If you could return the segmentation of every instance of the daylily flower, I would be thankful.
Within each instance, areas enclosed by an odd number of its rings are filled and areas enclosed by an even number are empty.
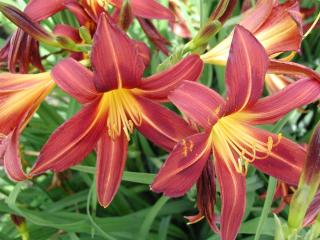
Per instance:
[[[244,17],[239,24],[254,34],[254,35],[264,47],[268,55],[271,56],[278,53],[288,51],[299,51],[303,35],[302,30],[302,16],[299,10],[299,3],[296,1],[288,1],[283,4],[279,4],[277,0],[260,0],[255,7],[244,13]],[[212,49],[202,56],[204,62],[212,64],[225,65],[227,61],[228,55],[233,33],[231,33],[228,37]]]
[[[97,165],[96,172],[98,199],[100,204],[105,207],[109,206],[119,187],[127,156],[127,149],[131,134],[135,128],[141,133],[155,143],[167,150],[171,150],[178,141],[194,132],[183,119],[176,114],[157,103],[159,101],[167,101],[167,96],[170,91],[179,85],[182,80],[196,81],[202,72],[203,64],[199,57],[195,55],[190,55],[167,70],[143,79],[142,76],[145,66],[142,59],[138,53],[134,44],[112,21],[107,15],[102,14],[94,38],[91,58],[92,58],[93,73],[71,58],[62,61],[54,67],[52,74],[53,78],[62,89],[82,103],[84,108],[54,132],[42,150],[38,159],[29,175],[32,176],[40,174],[50,169],[57,172],[62,171],[78,163],[95,148],[97,153]]]
[[[166,196],[177,197],[184,195],[200,177],[207,162],[213,152],[214,173],[219,181],[222,204],[220,226],[221,238],[227,240],[235,239],[245,210],[246,195],[245,174],[250,163],[258,169],[267,174],[275,177],[289,184],[297,185],[306,152],[302,147],[286,138],[252,126],[254,125],[274,123],[291,110],[319,99],[320,95],[320,83],[313,79],[306,79],[295,82],[280,92],[271,96],[259,99],[262,95],[264,79],[268,66],[268,57],[263,47],[254,37],[251,33],[241,26],[236,26],[234,33],[226,69],[227,96],[225,100],[216,92],[197,83],[185,82],[169,95],[169,99],[185,114],[202,127],[203,132],[182,139],[174,148],[151,186],[154,192],[163,192]],[[208,210],[212,211],[212,204],[208,202]],[[210,225],[215,224],[214,219],[210,219]],[[217,227],[212,227],[214,231]]]
[[[260,0],[254,8],[249,10],[243,14],[244,17],[239,24],[254,34],[254,35],[264,47],[271,60],[271,64],[267,72],[274,75],[266,75],[266,84],[268,89],[274,93],[281,90],[285,83],[283,77],[275,75],[276,73],[281,75],[286,74],[291,77],[315,77],[320,80],[320,75],[308,68],[302,65],[289,62],[295,54],[291,54],[287,59],[276,60],[272,59],[282,52],[291,51],[295,52],[299,51],[303,36],[302,23],[302,15],[299,10],[299,3],[296,1],[288,1],[282,4],[275,0],[270,1],[266,0]],[[201,57],[205,63],[220,65],[225,65],[227,61],[229,51],[233,33],[216,46]],[[295,68],[294,71],[290,71],[293,64]],[[277,72],[273,70],[276,68]]]
[[[103,0],[86,0],[80,3],[75,0],[70,0],[65,4],[68,9],[76,15],[78,20],[81,25],[85,26],[94,33],[100,14],[107,11],[108,4],[113,5],[115,8],[112,14],[112,17],[125,31],[131,24],[133,17],[136,17],[147,36],[150,40],[159,50],[168,55],[167,45],[171,43],[161,35],[150,20],[153,19],[160,19],[174,21],[175,17],[171,10],[163,6],[154,0],[132,0],[130,1],[114,0],[107,1]],[[121,15],[122,12],[125,15]],[[131,16],[125,16],[129,14]]]
[[[28,71],[29,64],[31,64],[38,68],[41,71],[45,71],[41,63],[41,58],[39,52],[39,42],[21,29],[19,29],[14,33],[12,34],[6,42],[4,46],[0,50],[0,62],[7,62],[8,68],[10,72],[17,72],[17,64],[18,66],[18,71],[21,73],[27,73]],[[63,4],[64,0],[54,0],[48,1],[38,0],[34,0],[29,2],[24,12],[29,16],[31,20],[37,23],[51,16],[64,8]]]
[[[46,72],[45,73],[35,74],[23,74],[1,73],[0,76],[0,158],[3,158],[4,162],[4,167],[9,177],[13,180],[18,181],[25,180],[26,177],[22,169],[19,153],[19,135],[27,124],[43,100],[49,93],[54,86],[54,82],[51,78],[50,73]]]

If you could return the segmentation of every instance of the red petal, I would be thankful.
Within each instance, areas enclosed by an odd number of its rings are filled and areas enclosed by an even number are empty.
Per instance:
[[[107,15],[103,14],[100,17],[98,26],[94,38],[92,50],[92,63],[95,75],[94,78],[94,82],[97,90],[102,92],[122,87],[132,88],[140,86],[141,79],[144,69],[144,64],[135,47],[134,44],[123,31],[118,28]]]
[[[248,121],[252,124],[264,124],[273,123],[281,118],[286,114],[294,109],[313,102],[320,98],[320,82],[316,80],[312,79],[302,79],[291,84],[279,92],[270,96],[261,99],[255,104],[239,114],[239,118],[245,121]]]
[[[310,68],[307,67],[293,62],[286,62],[278,60],[271,60],[269,65],[268,72],[273,73],[280,74],[284,74],[302,77],[309,77],[317,79],[320,81],[320,74]]]
[[[4,134],[8,134],[20,125],[20,122],[24,119],[26,115],[31,115],[35,111],[42,101],[48,94],[53,87],[54,83],[50,78],[49,73],[33,74],[21,74],[1,73],[0,76],[0,133]]]
[[[255,33],[256,38],[260,41],[267,51],[268,55],[284,51],[299,51],[303,35],[302,22],[302,15],[299,10],[299,5],[298,1],[287,1],[286,3],[276,6],[275,6],[265,22]]]
[[[40,21],[45,19],[64,9],[64,4],[65,0],[52,0],[48,1],[40,0],[31,0],[26,7],[24,12],[35,21]]]
[[[281,138],[281,139],[278,145],[273,146],[270,155],[266,159],[256,160],[253,163],[254,166],[263,172],[280,180],[288,184],[293,185],[297,185],[299,180],[303,164],[306,158],[306,151],[299,145],[286,138]],[[250,132],[258,141],[266,143],[268,142],[268,137],[272,138],[275,144],[278,140],[278,136],[269,132],[256,128],[251,127],[247,126],[247,132]]]
[[[158,3],[154,0],[133,0],[130,2],[134,15],[140,17],[152,19],[161,19],[174,20],[175,18],[173,13],[167,8]],[[122,0],[111,0],[111,3],[115,5],[119,8],[122,4]]]
[[[184,195],[192,186],[199,178],[206,163],[209,159],[211,148],[207,134],[201,133],[190,136],[181,141],[177,144],[160,170],[154,181],[151,186],[152,190],[156,192],[163,192],[167,196],[174,197],[178,197]]]
[[[238,23],[247,29],[251,32],[253,32],[259,28],[266,20],[269,16],[274,6],[275,5],[274,0],[269,0],[271,1],[258,1],[258,2],[254,8],[249,10],[243,14],[244,16],[243,21],[242,19],[240,23]]]
[[[184,113],[189,117],[196,122],[201,126],[207,129],[211,129],[220,117],[224,115],[225,109],[225,102],[223,98],[218,94],[214,91],[204,86],[199,83],[184,81],[183,84],[169,95],[169,99]]]
[[[73,13],[81,26],[85,26],[93,20],[87,15],[89,14],[85,11],[86,9],[81,4],[77,2],[70,1],[65,3],[65,7],[72,13]],[[85,1],[81,3],[86,5],[86,1]]]
[[[168,69],[162,72],[153,75],[144,79],[139,90],[138,91],[139,95],[141,94],[146,97],[154,100],[161,101],[167,101],[168,99],[167,97],[170,91],[174,90],[176,88],[180,85],[183,80],[196,81],[200,78],[203,68],[203,63],[197,55],[190,55]]]
[[[142,110],[142,121],[141,125],[136,127],[142,134],[156,144],[168,151],[172,150],[176,143],[182,139],[194,133],[194,132],[184,120],[179,116],[175,113],[162,106],[147,99],[142,97],[136,97]]]
[[[116,193],[120,185],[121,180],[124,169],[127,156],[127,152],[128,142],[126,137],[123,133],[113,141],[108,135],[106,131],[101,137],[98,143],[97,148],[97,165],[96,169],[97,173],[96,183],[99,203],[104,207],[106,207],[110,204]]]
[[[228,59],[226,70],[227,98],[227,104],[228,112],[233,112],[241,110],[255,103],[260,97],[262,93],[265,75],[268,67],[268,58],[263,47],[248,30],[238,25],[235,29]]]
[[[215,167],[220,187],[222,201],[221,218],[221,225],[220,229],[221,233],[221,240],[231,240],[235,239],[239,230],[245,210],[246,202],[246,189],[245,176],[237,173],[233,165],[229,159],[224,159],[216,152],[214,153],[215,161]]]
[[[37,175],[42,173],[50,169],[54,171],[62,171],[82,161],[94,148],[101,135],[106,123],[106,110],[102,104],[97,101],[101,100],[99,99],[86,106],[72,118],[66,122],[55,131],[44,146],[37,161],[30,172],[30,176]]]
[[[150,50],[146,44],[144,42],[132,40],[133,41],[136,48],[146,67],[148,66],[150,62],[151,54]]]
[[[68,58],[61,61],[53,68],[52,73],[53,78],[60,88],[75,98],[81,103],[86,103],[93,100],[99,94],[96,90],[93,81],[93,73],[89,70],[73,59],[72,58]]]
[[[7,137],[4,141],[5,148],[4,157],[4,168],[8,176],[14,181],[22,181],[27,179],[27,177],[24,172],[22,166],[19,151],[19,128],[17,128],[7,136]]]

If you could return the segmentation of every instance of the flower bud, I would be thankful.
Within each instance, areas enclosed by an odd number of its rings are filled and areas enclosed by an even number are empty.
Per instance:
[[[198,33],[186,46],[187,49],[192,52],[201,53],[204,51],[207,46],[208,43],[213,36],[219,31],[221,27],[221,23],[217,20],[213,20],[215,21],[210,21],[205,25],[202,27]]]
[[[320,123],[318,123],[312,136],[309,144],[307,154],[307,158],[301,174],[299,183],[298,188],[293,197],[290,206],[288,223],[290,231],[294,231],[302,226],[304,218],[308,208],[314,197],[319,186],[320,182]]]
[[[132,22],[134,17],[132,11],[132,9],[130,5],[129,0],[124,0],[121,9],[120,14],[120,18],[119,23],[121,27],[124,31],[127,31],[130,26]]]
[[[55,40],[54,35],[45,30],[41,25],[36,22],[35,22],[27,15],[26,14],[15,7],[11,5],[4,3],[0,3],[0,11],[11,21],[16,25],[35,39],[41,42],[47,43],[47,44],[55,46],[56,44]]]

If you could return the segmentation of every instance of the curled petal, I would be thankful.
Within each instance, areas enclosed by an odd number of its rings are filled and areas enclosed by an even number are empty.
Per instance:
[[[200,214],[205,216],[207,220],[209,225],[213,231],[219,234],[220,232],[217,226],[216,225],[216,218],[214,212],[214,207],[216,200],[216,196],[215,173],[215,169],[214,171],[213,161],[209,160],[210,161],[207,161],[206,165],[197,183],[197,204]]]
[[[172,197],[178,197],[184,195],[192,186],[199,178],[206,163],[209,159],[211,148],[210,142],[207,134],[201,133],[190,136],[184,139],[177,144],[160,170],[154,181],[151,186],[151,189],[156,192],[163,192],[164,195]]]
[[[183,84],[169,95],[169,98],[173,104],[175,104],[180,110],[197,123],[201,126],[207,129],[211,129],[213,125],[217,122],[220,117],[224,115],[225,109],[225,101],[219,94],[212,90],[204,86],[199,83],[184,81]]]
[[[142,59],[139,55],[137,50],[133,43],[124,32],[117,27],[107,15],[101,14],[96,32],[94,36],[92,51],[92,63],[94,71],[94,81],[96,88],[99,92],[102,92],[114,89],[118,87],[137,87],[140,85],[141,79],[144,69],[144,64]]]
[[[17,128],[12,132],[10,133],[4,141],[5,149],[4,156],[3,154],[4,164],[4,168],[8,176],[14,181],[22,181],[27,179],[27,177],[23,170],[20,157],[19,150],[19,128]]]
[[[235,112],[243,109],[255,103],[260,97],[262,93],[265,75],[267,70],[269,60],[262,46],[248,30],[238,25],[235,29],[228,59],[226,70],[227,98],[227,112]]]
[[[269,65],[268,72],[278,74],[283,74],[301,77],[308,77],[320,80],[320,74],[310,68],[307,67],[293,62],[286,62],[278,60],[271,60]]]
[[[252,124],[266,124],[273,123],[281,118],[286,114],[294,109],[313,102],[320,98],[320,82],[314,79],[302,79],[291,84],[285,88],[281,91],[272,95],[261,99],[255,104],[237,115],[244,121],[250,122]]]
[[[127,152],[128,142],[126,137],[123,133],[113,141],[110,137],[105,130],[98,142],[97,147],[97,165],[96,169],[97,173],[97,179],[96,177],[97,185],[98,201],[103,207],[107,207],[111,202],[115,195],[119,187],[124,169],[127,156]]]
[[[136,97],[142,110],[142,121],[140,125],[135,127],[146,137],[156,144],[168,151],[171,151],[178,141],[194,133],[194,132],[182,118],[175,113],[162,106],[147,99],[142,97]]]
[[[53,69],[51,74],[53,78],[59,87],[66,92],[75,98],[81,103],[86,103],[92,101],[99,94],[96,90],[93,81],[93,73],[89,70],[73,59],[72,58],[68,58],[63,60],[56,65]]]
[[[197,55],[190,55],[168,69],[162,72],[153,75],[144,79],[142,82],[141,86],[137,91],[138,94],[154,100],[161,101],[167,101],[168,94],[173,90],[180,85],[183,80],[196,81],[200,78],[203,68],[203,63]]]
[[[220,226],[221,238],[223,240],[234,240],[236,237],[240,227],[245,210],[246,202],[246,189],[245,176],[238,173],[231,162],[231,159],[226,159],[222,158],[218,152],[214,150],[214,157],[216,174],[219,182],[221,194],[222,201],[221,218],[221,228]]]
[[[41,151],[39,156],[29,175],[32,176],[40,174],[50,169],[57,172],[62,171],[80,162],[93,150],[105,127],[106,119],[106,110],[99,98],[93,102],[87,105],[73,117],[58,128],[51,136]]]

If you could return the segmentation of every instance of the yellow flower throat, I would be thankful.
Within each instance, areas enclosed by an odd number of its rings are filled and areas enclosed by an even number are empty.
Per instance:
[[[264,142],[253,136],[254,132],[248,132],[248,128],[235,119],[234,116],[230,115],[222,118],[216,123],[212,129],[210,137],[213,145],[221,156],[225,159],[232,162],[237,172],[246,175],[248,168],[248,164],[256,160],[260,160],[268,158],[272,152],[273,147],[277,146],[281,142],[282,135],[278,133],[277,139],[273,139],[270,135]],[[237,156],[233,156],[235,152]]]
[[[130,139],[130,134],[133,132],[135,124],[137,126],[141,125],[142,119],[141,112],[141,108],[137,101],[130,91],[129,89],[120,88],[106,93],[104,93],[102,101],[108,110],[107,127],[108,135],[113,139],[114,139],[121,135],[121,131],[123,130],[129,142]]]

